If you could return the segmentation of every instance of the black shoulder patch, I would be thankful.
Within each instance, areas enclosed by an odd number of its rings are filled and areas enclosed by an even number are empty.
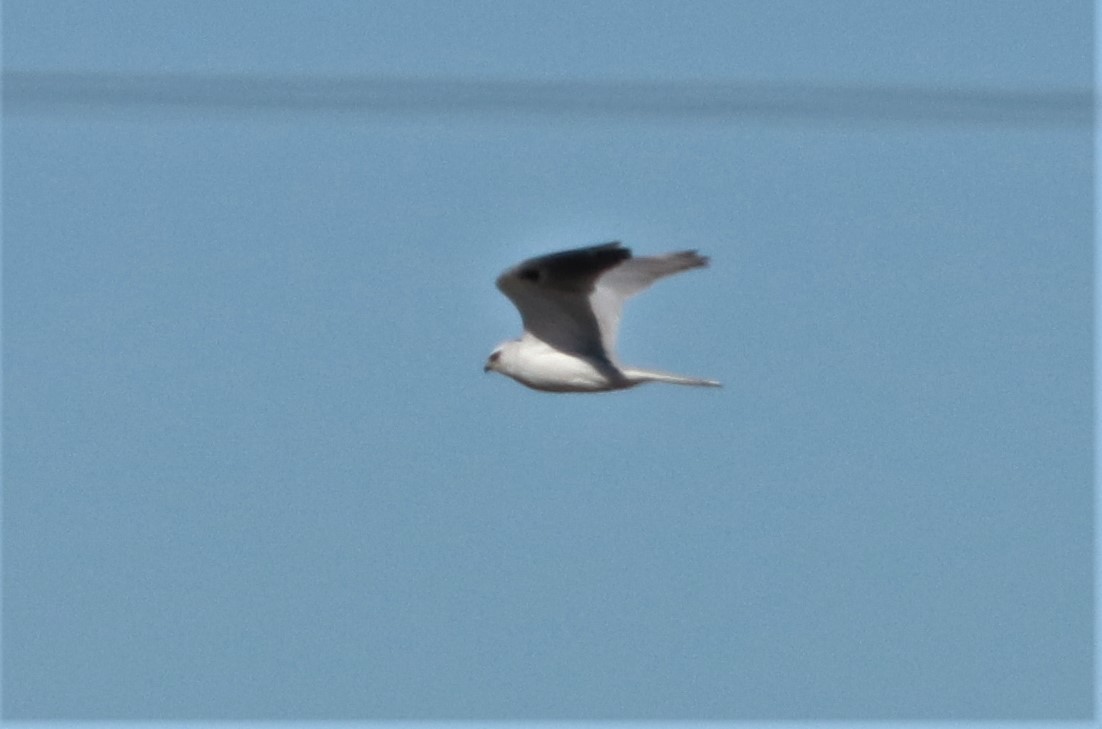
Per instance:
[[[549,255],[538,259],[539,264],[547,271],[549,278],[560,280],[578,277],[595,277],[632,256],[631,251],[617,242],[570,250]]]

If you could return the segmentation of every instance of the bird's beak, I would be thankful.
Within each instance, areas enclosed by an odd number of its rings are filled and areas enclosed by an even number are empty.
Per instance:
[[[483,369],[484,373],[488,373],[491,369],[490,363],[486,363],[488,364],[485,364]]]

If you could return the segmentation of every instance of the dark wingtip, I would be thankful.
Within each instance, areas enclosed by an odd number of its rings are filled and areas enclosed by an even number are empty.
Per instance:
[[[710,257],[702,255],[695,249],[691,249],[669,254],[669,258],[679,261],[685,269],[708,267],[711,261]]]

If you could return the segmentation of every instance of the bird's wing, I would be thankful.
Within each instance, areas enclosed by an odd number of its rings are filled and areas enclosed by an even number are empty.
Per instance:
[[[605,349],[603,331],[591,305],[596,283],[602,274],[631,258],[630,250],[615,242],[596,246],[565,251],[527,260],[503,273],[497,280],[497,286],[514,304],[520,312],[526,331],[557,349],[607,361],[612,354]]]
[[[708,266],[709,259],[693,251],[681,251],[653,257],[634,257],[626,260],[599,277],[590,298],[590,306],[598,322],[602,338],[602,345],[610,358],[614,358],[617,334],[624,302],[629,298],[645,290],[657,280],[683,271]]]

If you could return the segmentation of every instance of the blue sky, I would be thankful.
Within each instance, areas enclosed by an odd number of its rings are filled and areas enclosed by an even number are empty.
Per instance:
[[[963,115],[787,113],[664,114],[498,109],[307,107],[47,101],[25,92],[6,97],[3,136],[4,337],[3,712],[6,719],[267,720],[503,719],[872,720],[1086,719],[1092,711],[1092,141],[1089,125],[1048,117],[1006,122]],[[212,77],[392,82],[408,79],[525,82],[745,84],[799,102],[799,89],[1038,94],[1091,88],[1091,3],[845,2],[707,3],[291,3],[5,2],[4,73],[74,73],[126,82],[161,73],[186,90]],[[723,380],[721,392],[654,386],[603,396],[548,396],[480,371],[490,349],[520,331],[518,315],[492,285],[498,271],[531,254],[619,239],[641,254],[699,247],[713,267],[665,282],[628,306],[619,344],[625,361]]]

